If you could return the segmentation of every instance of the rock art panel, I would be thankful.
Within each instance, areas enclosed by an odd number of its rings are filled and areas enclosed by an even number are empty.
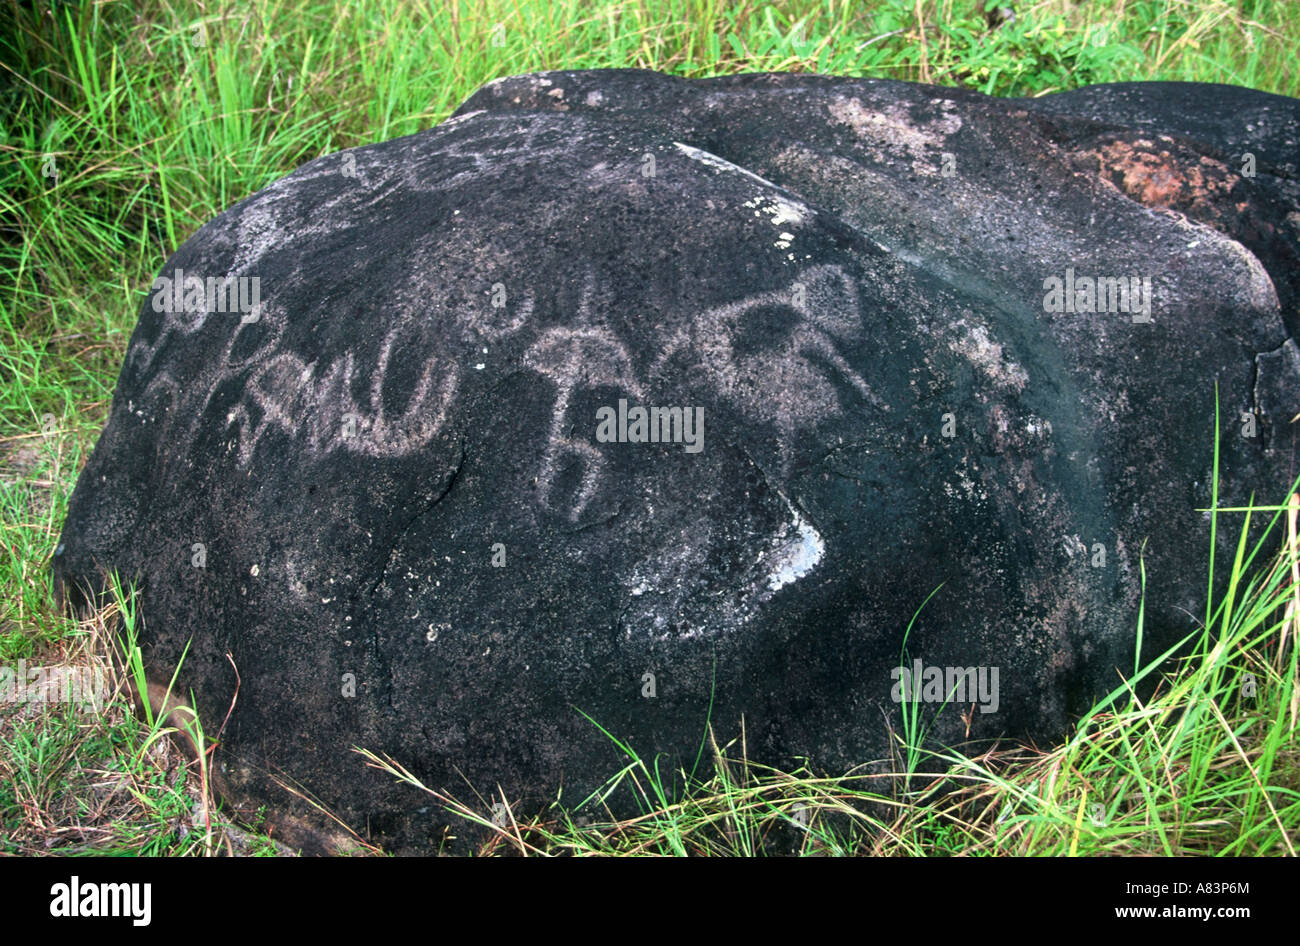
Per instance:
[[[226,720],[213,778],[235,813],[266,807],[280,834],[307,851],[335,851],[345,835],[282,787],[299,784],[355,830],[400,853],[441,849],[452,817],[366,763],[354,746],[390,756],[437,789],[530,807],[588,795],[625,763],[591,719],[670,772],[692,763],[708,720],[722,742],[744,731],[752,760],[838,772],[887,756],[904,685],[933,667],[971,681],[954,707],[925,706],[938,743],[1057,737],[1132,665],[1143,567],[1148,654],[1188,633],[1203,610],[1214,436],[1220,437],[1220,502],[1283,495],[1294,474],[1300,391],[1296,101],[1238,88],[1133,84],[1013,101],[899,82],[754,74],[689,81],[636,70],[514,76],[485,85],[438,128],[314,160],[211,220],[174,253],[145,297],[104,431],[77,484],[53,566],[57,588],[75,606],[100,595],[109,568],[137,583],[149,677],[165,683],[188,645],[179,680],[212,732]]]

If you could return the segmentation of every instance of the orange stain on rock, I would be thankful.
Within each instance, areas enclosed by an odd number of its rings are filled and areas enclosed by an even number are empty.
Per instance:
[[[1130,198],[1146,206],[1185,210],[1212,211],[1221,198],[1230,191],[1236,180],[1222,163],[1201,155],[1194,161],[1184,159],[1151,141],[1140,139],[1132,142],[1117,140],[1087,151],[1075,152],[1074,157],[1089,166]]]

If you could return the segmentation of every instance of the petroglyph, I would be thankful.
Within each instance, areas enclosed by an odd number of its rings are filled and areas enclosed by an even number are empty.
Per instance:
[[[384,397],[386,379],[394,345],[403,327],[399,323],[385,337],[371,381],[366,404],[358,403],[351,392],[356,371],[352,351],[331,365],[319,379],[315,368],[293,353],[280,353],[254,372],[245,385],[246,399],[260,408],[260,422],[256,422],[242,403],[229,414],[227,422],[241,424],[239,465],[246,467],[264,433],[272,425],[304,442],[313,454],[341,448],[376,457],[404,456],[425,446],[442,428],[458,386],[459,368],[454,362],[435,356],[426,362],[404,410],[398,416],[389,416]]]
[[[459,324],[463,341],[504,339],[525,330],[536,308],[535,295],[525,290],[506,305],[459,312],[450,320],[408,310],[396,319],[379,346],[373,368],[362,377],[358,352],[348,351],[331,360],[311,360],[282,346],[284,325],[271,306],[256,326],[234,323],[214,369],[181,385],[167,368],[155,371],[136,411],[151,407],[158,423],[167,426],[186,419],[191,436],[217,390],[244,371],[243,400],[226,411],[225,420],[237,435],[238,465],[246,469],[269,430],[285,432],[313,456],[340,449],[375,457],[399,457],[423,448],[443,429],[461,382],[462,368],[426,335],[449,321]],[[687,348],[718,395],[751,419],[776,426],[783,474],[789,472],[792,440],[823,418],[848,396],[882,411],[888,409],[838,349],[837,342],[856,340],[861,336],[861,317],[855,285],[839,266],[810,267],[788,288],[755,294],[703,312],[667,343],[654,368]],[[570,436],[577,423],[568,416],[575,391],[605,386],[643,399],[643,382],[623,341],[592,312],[593,278],[589,274],[576,315],[570,326],[546,328],[527,348],[522,362],[556,385],[551,422],[538,472],[539,502],[577,521],[601,486],[606,464],[597,446],[585,436]],[[131,351],[132,367],[146,374],[167,344],[198,332],[210,319],[172,313],[153,343],[138,341]],[[757,311],[788,309],[792,323],[775,326],[779,342],[762,347],[739,344]],[[409,395],[389,389],[388,375],[398,351],[426,352],[439,349],[415,372]],[[559,477],[575,461],[582,467],[575,493],[566,500],[556,495]],[[231,357],[244,330],[262,333],[251,353],[234,361]],[[176,410],[182,399],[193,408]],[[354,389],[368,380],[364,395]]]
[[[656,374],[678,352],[689,349],[718,395],[753,420],[772,423],[777,428],[782,474],[788,474],[794,438],[834,410],[846,385],[862,402],[884,412],[889,409],[840,353],[835,341],[860,338],[861,317],[856,288],[839,266],[825,265],[809,268],[789,288],[755,294],[729,304],[707,309],[670,340],[651,371]],[[574,391],[606,385],[642,397],[642,382],[622,341],[610,329],[593,327],[593,281],[589,275],[573,328],[550,328],[528,349],[523,363],[546,376],[557,386],[552,421],[538,476],[539,496],[542,504],[558,510],[562,504],[552,494],[567,457],[582,463],[582,473],[576,495],[567,507],[570,521],[577,521],[600,486],[606,463],[594,443],[567,435],[575,426],[567,417]],[[751,314],[772,308],[792,310],[796,317],[794,326],[782,327],[782,340],[776,345],[756,350],[737,346]]]
[[[508,302],[502,306],[489,305],[489,314],[485,315],[480,311],[471,310],[465,314],[464,319],[468,326],[483,337],[493,341],[497,341],[515,334],[530,321],[535,305],[535,296],[526,290],[517,304],[512,305]],[[495,286],[505,286],[499,283]]]
[[[861,401],[883,412],[889,409],[841,354],[835,342],[855,340],[861,336],[861,315],[856,289],[847,274],[837,265],[824,265],[807,268],[789,288],[760,293],[699,313],[689,329],[679,333],[666,348],[655,367],[689,347],[719,395],[753,421],[775,424],[783,474],[789,474],[793,440],[829,414],[841,402],[840,391],[846,384]],[[748,320],[762,309],[791,309],[796,316],[781,342],[768,348],[738,347]]]
[[[550,379],[557,388],[549,434],[538,477],[539,499],[546,507],[557,508],[550,496],[566,456],[576,458],[583,466],[580,485],[568,511],[569,520],[576,522],[599,487],[606,463],[599,450],[589,441],[569,437],[566,432],[566,418],[573,393],[579,388],[607,386],[629,391],[640,398],[643,392],[626,348],[613,332],[599,328],[557,328],[548,329],[526,353],[525,364]]]
[[[325,367],[288,350],[274,353],[283,332],[283,319],[262,319],[260,330],[267,332],[251,355],[233,363],[231,357],[242,331],[255,329],[236,322],[212,370],[182,386],[166,368],[157,371],[143,394],[141,407],[129,406],[143,418],[145,406],[152,406],[157,422],[167,428],[183,415],[189,417],[188,435],[191,439],[217,390],[234,375],[247,370],[243,401],[228,412],[225,421],[238,429],[238,466],[247,467],[264,435],[273,427],[291,436],[313,455],[340,448],[375,457],[403,456],[423,447],[442,429],[459,384],[460,367],[439,353],[427,359],[400,414],[385,407],[386,382],[396,348],[428,352],[422,322],[410,312],[398,319],[382,340],[366,397],[359,400],[351,393],[359,374],[351,350]],[[204,322],[170,314],[154,343],[137,342],[131,353],[132,364],[145,372],[169,340],[196,332]],[[176,405],[182,396],[194,407],[178,413]],[[398,345],[404,333],[415,334],[411,345]],[[532,307],[520,305],[521,318],[526,318]],[[169,397],[168,410],[158,410]]]

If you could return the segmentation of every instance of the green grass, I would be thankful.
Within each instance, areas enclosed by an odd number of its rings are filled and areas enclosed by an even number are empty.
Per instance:
[[[0,662],[103,660],[130,600],[84,623],[60,614],[51,597],[47,570],[75,478],[104,422],[118,370],[144,294],[168,255],[209,218],[317,155],[414,132],[439,123],[478,86],[496,77],[544,69],[642,66],[688,77],[780,69],[927,81],[1003,95],[1035,95],[1099,82],[1139,79],[1218,81],[1300,96],[1300,4],[1289,0],[1051,0],[1016,4],[1016,20],[991,30],[970,1],[785,2],[520,0],[196,3],[0,1]],[[765,770],[746,761],[743,744],[707,747],[722,767],[685,800],[664,796],[653,761],[632,759],[617,777],[645,794],[646,814],[637,824],[601,833],[553,813],[499,835],[499,845],[558,851],[759,851],[770,837],[792,835],[803,852],[975,853],[1130,850],[1276,851],[1286,848],[1280,823],[1294,831],[1294,652],[1280,647],[1285,625],[1268,609],[1289,594],[1277,572],[1271,590],[1249,584],[1262,573],[1245,569],[1228,602],[1207,602],[1207,630],[1184,684],[1170,683],[1145,705],[1130,697],[1099,713],[1064,748],[1014,764],[998,754],[988,768],[928,754],[918,739],[925,722],[914,717],[889,768],[913,775],[900,789],[878,772],[847,782]],[[55,706],[35,715],[0,711],[0,849],[208,852],[214,839],[174,828],[206,793],[201,771],[177,780],[182,764],[150,726],[129,716],[125,675],[117,698],[94,719]],[[1259,689],[1249,713],[1231,686],[1245,671],[1256,674]],[[106,802],[94,793],[98,773],[121,788]],[[1092,804],[1105,805],[1105,830],[1090,828]],[[926,796],[953,784],[971,786],[956,795]]]

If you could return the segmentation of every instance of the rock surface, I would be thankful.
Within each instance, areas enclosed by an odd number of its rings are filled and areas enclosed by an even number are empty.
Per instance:
[[[426,132],[317,159],[218,216],[178,249],[145,301],[104,432],[75,490],[54,569],[59,589],[81,603],[107,567],[139,581],[150,674],[163,681],[190,640],[180,679],[214,734],[234,702],[218,751],[218,785],[237,807],[267,804],[286,835],[311,850],[333,844],[322,822],[277,784],[298,783],[360,832],[401,851],[436,848],[450,819],[425,795],[366,765],[353,746],[391,755],[432,787],[541,808],[561,787],[572,805],[626,762],[584,714],[668,771],[691,766],[710,717],[721,744],[744,731],[750,758],[782,766],[804,757],[828,772],[884,757],[901,708],[892,697],[909,622],[906,666],[996,669],[998,686],[937,714],[936,740],[1054,736],[1131,667],[1144,557],[1148,652],[1189,632],[1204,609],[1217,383],[1223,504],[1278,500],[1296,471],[1292,418],[1299,409],[1300,102],[1234,87],[1163,84],[1104,86],[1032,100],[1000,100],[950,88],[796,75],[757,75],[690,81],[634,70],[514,76],[482,87],[448,122]],[[667,419],[665,442],[638,442],[637,407],[684,408]]]

